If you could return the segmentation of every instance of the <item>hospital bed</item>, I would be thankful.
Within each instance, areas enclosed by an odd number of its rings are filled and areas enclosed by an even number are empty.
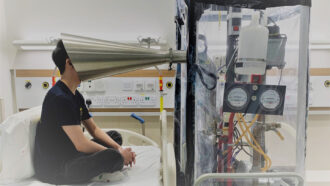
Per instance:
[[[21,186],[25,185],[32,186],[44,186],[51,185],[39,181],[33,178],[34,173],[32,159],[32,154],[34,146],[34,141],[36,126],[40,119],[41,107],[37,107],[12,115],[1,124],[0,125],[0,185],[17,186]],[[161,147],[158,146],[156,142],[140,134],[131,131],[120,129],[111,129],[116,130],[123,136],[123,146],[130,146],[137,153],[136,164],[133,168],[126,167],[123,169],[127,169],[127,177],[120,181],[105,183],[98,183],[94,182],[83,184],[81,185],[91,185],[134,186],[158,186],[172,186],[176,185],[176,170],[173,144],[167,142],[167,128],[166,111],[163,111],[160,116],[161,132]],[[90,137],[87,133],[86,137]]]

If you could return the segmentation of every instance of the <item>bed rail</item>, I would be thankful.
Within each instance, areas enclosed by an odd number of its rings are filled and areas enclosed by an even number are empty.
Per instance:
[[[166,186],[175,186],[176,184],[176,166],[174,149],[173,144],[168,142],[167,121],[167,115],[166,110],[161,111],[160,120],[161,131],[162,145],[162,152],[163,180],[163,185]]]
[[[283,172],[279,173],[214,173],[204,174],[202,175],[195,181],[194,186],[198,186],[201,185],[202,182],[209,179],[244,179],[263,178],[296,178],[298,181],[298,186],[303,186],[304,184],[304,179],[300,174],[292,172]]]
[[[149,138],[140,134],[129,130],[114,128],[108,129],[110,128],[103,128],[102,130],[106,132],[110,130],[114,130],[118,132],[122,135],[123,143],[124,146],[153,146],[158,147],[158,145],[156,142]],[[92,138],[90,134],[87,131],[83,134],[90,139]]]

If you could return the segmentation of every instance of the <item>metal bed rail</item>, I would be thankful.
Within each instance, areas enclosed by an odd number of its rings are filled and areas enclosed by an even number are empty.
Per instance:
[[[291,172],[283,172],[279,173],[210,173],[201,175],[196,181],[195,180],[194,186],[200,186],[203,181],[210,179],[243,179],[262,178],[296,178],[298,181],[298,186],[304,186],[304,179],[300,174]]]

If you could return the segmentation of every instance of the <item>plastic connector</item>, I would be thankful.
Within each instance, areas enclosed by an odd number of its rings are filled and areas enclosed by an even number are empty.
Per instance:
[[[139,116],[134,113],[133,112],[130,116],[134,118],[135,119],[136,119],[142,124],[144,124],[145,120]]]

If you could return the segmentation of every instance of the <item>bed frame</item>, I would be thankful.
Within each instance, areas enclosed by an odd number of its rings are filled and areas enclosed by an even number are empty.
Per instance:
[[[173,144],[168,142],[167,136],[167,117],[165,109],[160,115],[161,140],[161,148],[157,143],[151,139],[138,133],[131,131],[123,129],[113,129],[112,127],[111,130],[115,130],[121,134],[123,139],[123,145],[128,146],[153,146],[161,149],[161,163],[162,167],[160,171],[161,173],[160,178],[161,178],[160,182],[164,186],[176,186],[176,164]],[[18,114],[24,115],[28,112],[33,115],[28,116],[29,120],[29,124],[28,128],[30,128],[29,132],[33,133],[29,135],[34,137],[33,131],[35,131],[36,125],[40,119],[39,113],[41,112],[41,107],[36,107]],[[84,132],[86,137],[91,138],[88,132]],[[29,139],[30,143],[34,142],[34,138]],[[0,158],[0,173],[1,171],[1,160]],[[111,129],[102,129],[102,130],[106,131]],[[31,129],[34,128],[34,130]],[[1,130],[0,133],[1,136]]]
[[[167,136],[168,132],[167,125],[167,113],[164,109],[160,115],[161,138],[161,162],[162,166],[161,175],[163,186],[176,186],[176,164],[175,157],[174,148],[172,143],[168,142]],[[114,128],[108,129],[110,128],[104,128],[101,130],[105,131],[114,130],[118,132],[122,135],[123,141],[123,146],[151,146],[160,147],[157,143],[151,139],[138,133],[131,131],[123,129]],[[91,139],[92,138],[86,130],[85,136]]]

